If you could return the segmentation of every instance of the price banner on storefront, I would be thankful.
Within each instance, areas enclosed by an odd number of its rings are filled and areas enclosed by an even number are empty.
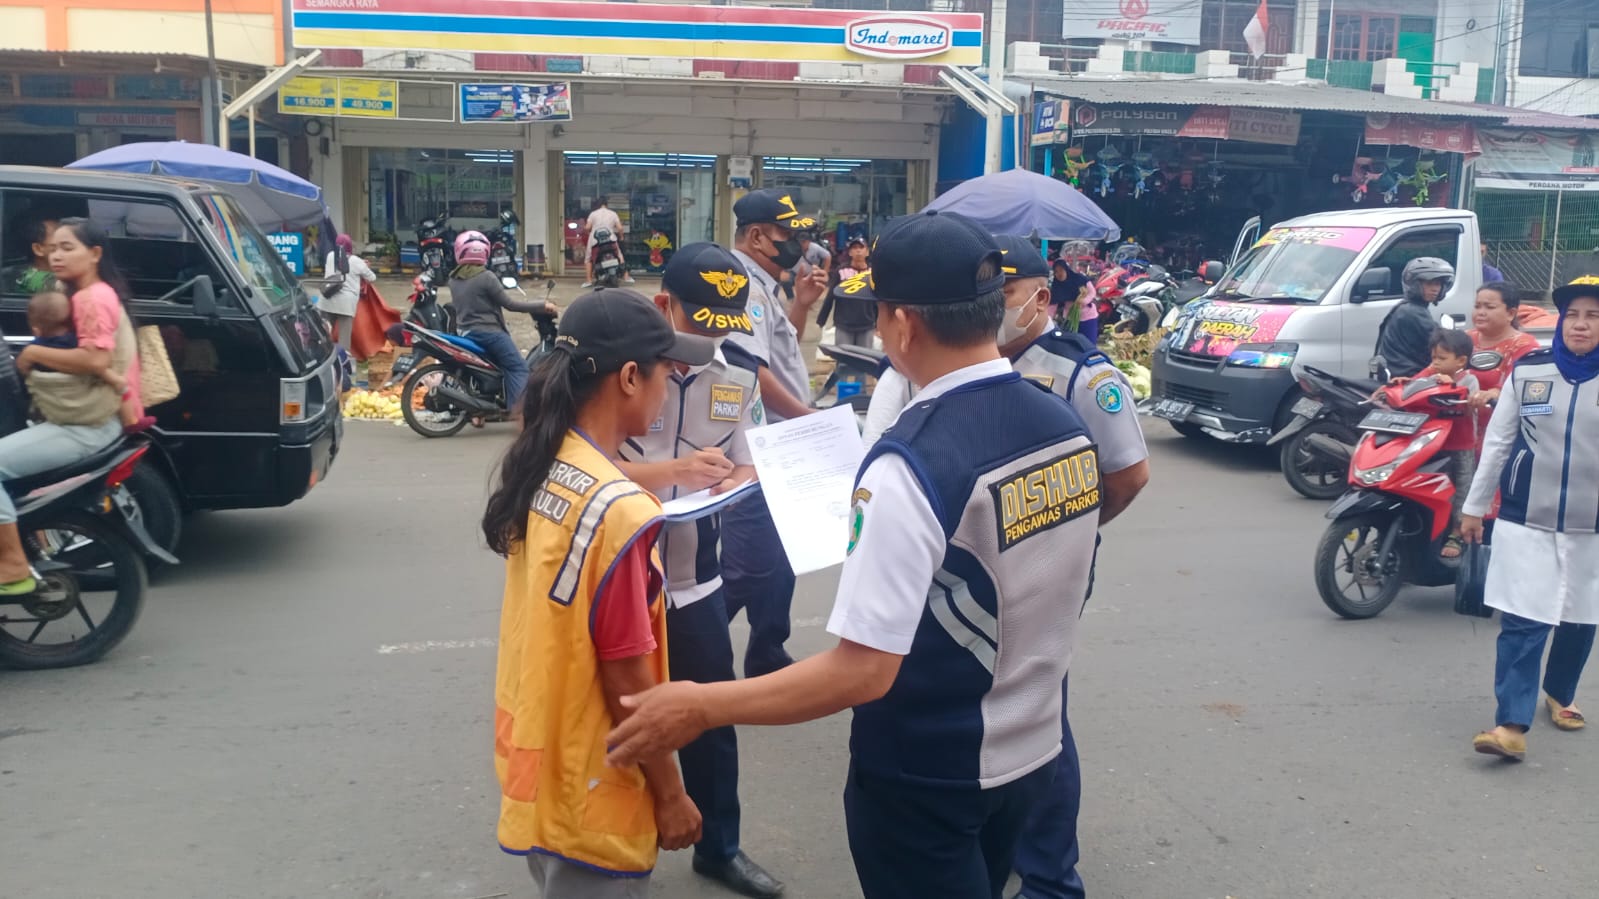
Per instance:
[[[1070,123],[1069,117],[1070,101],[1062,99],[1052,99],[1038,101],[1034,108],[1034,124],[1031,145],[1036,147],[1068,142]]]
[[[390,80],[339,78],[339,114],[343,116],[378,118],[398,118],[397,100],[398,81]]]
[[[338,108],[338,78],[301,76],[290,79],[278,88],[278,111],[283,114],[312,115],[336,115]]]
[[[462,123],[500,123],[563,122],[572,120],[571,86],[568,82],[547,84],[462,84],[460,88],[460,114]]]

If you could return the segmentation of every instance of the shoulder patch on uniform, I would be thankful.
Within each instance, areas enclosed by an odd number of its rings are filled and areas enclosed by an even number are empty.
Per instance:
[[[741,420],[744,400],[744,388],[736,385],[713,384],[711,387],[709,417],[716,421],[737,422]]]
[[[1047,390],[1052,390],[1055,379],[1053,375],[1044,375],[1030,374],[1024,376],[1025,379],[1038,384]]]
[[[1088,388],[1096,388],[1107,379],[1114,378],[1116,373],[1115,368],[1110,368],[1095,374],[1088,382]]]
[[[1548,403],[1552,395],[1553,382],[1549,380],[1529,380],[1522,384],[1520,403],[1534,405]]]
[[[764,415],[764,405],[762,399],[756,399],[751,407],[750,414],[752,423],[758,426],[763,425]]]
[[[1114,382],[1101,384],[1094,392],[1096,404],[1104,411],[1108,413],[1118,413],[1125,407],[1125,401],[1120,385]]]
[[[556,495],[541,487],[535,494],[531,508],[533,512],[556,524],[562,524],[572,505],[571,501]]]
[[[846,554],[851,555],[859,542],[864,524],[864,516],[866,504],[872,497],[871,491],[864,488],[859,488],[853,493],[850,520],[850,531]]]
[[[555,461],[552,465],[546,480],[546,486],[553,483],[581,497],[596,485],[598,478],[564,461]]]
[[[1101,504],[1101,483],[1096,449],[1091,446],[1059,456],[1013,478],[989,486],[994,503],[1000,552],[1004,551],[1026,539],[1097,510]]]
[[[762,304],[754,302],[750,302],[748,308],[749,315],[752,320],[758,322],[764,319],[764,308]]]

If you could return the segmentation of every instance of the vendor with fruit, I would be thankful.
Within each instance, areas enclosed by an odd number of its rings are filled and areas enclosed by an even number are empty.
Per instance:
[[[679,333],[707,336],[719,345],[714,357],[702,367],[675,366],[669,377],[667,403],[646,434],[623,443],[618,468],[664,500],[702,490],[721,493],[756,478],[745,431],[765,422],[758,380],[760,360],[724,338],[731,333],[750,334],[753,326],[747,307],[751,283],[746,269],[725,249],[713,243],[696,243],[680,248],[667,263],[655,302]],[[719,555],[720,516],[666,524],[660,541],[666,580],[666,629],[672,648],[669,658],[671,679],[708,683],[735,680],[734,658]],[[703,836],[694,850],[693,869],[748,897],[779,896],[783,886],[740,850],[737,739],[732,726],[708,731],[679,751],[686,790],[703,815]]]
[[[1462,534],[1467,541],[1482,541],[1484,520],[1497,489],[1502,499],[1485,586],[1486,604],[1501,611],[1494,684],[1497,703],[1496,726],[1474,738],[1475,751],[1518,761],[1526,755],[1526,736],[1539,704],[1539,673],[1546,642],[1554,635],[1540,685],[1551,722],[1561,730],[1580,730],[1586,723],[1573,700],[1599,624],[1599,444],[1599,277],[1586,276],[1553,291],[1560,318],[1552,347],[1522,356],[1502,389],[1485,435],[1481,460],[1464,507]]]

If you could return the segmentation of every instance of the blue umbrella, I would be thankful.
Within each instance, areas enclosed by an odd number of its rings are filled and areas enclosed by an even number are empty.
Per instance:
[[[98,152],[70,164],[69,168],[165,175],[211,183],[222,187],[241,204],[254,221],[266,231],[297,230],[321,223],[328,215],[319,187],[281,168],[248,156],[206,144],[173,141],[132,143]]]
[[[1086,239],[1113,241],[1120,238],[1120,227],[1086,196],[1064,182],[1022,169],[1012,169],[968,180],[943,194],[927,205],[926,209],[956,212],[973,219],[993,232],[1032,236],[1047,240]]]

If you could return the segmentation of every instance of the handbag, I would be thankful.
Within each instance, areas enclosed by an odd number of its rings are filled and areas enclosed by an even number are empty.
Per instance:
[[[141,399],[146,407],[158,405],[176,398],[180,392],[179,383],[159,328],[153,324],[136,328],[136,342],[141,371],[140,388]]]
[[[1495,610],[1485,605],[1485,587],[1490,555],[1490,546],[1480,543],[1467,543],[1459,561],[1456,584],[1454,610],[1457,614],[1481,618],[1491,618]]]

